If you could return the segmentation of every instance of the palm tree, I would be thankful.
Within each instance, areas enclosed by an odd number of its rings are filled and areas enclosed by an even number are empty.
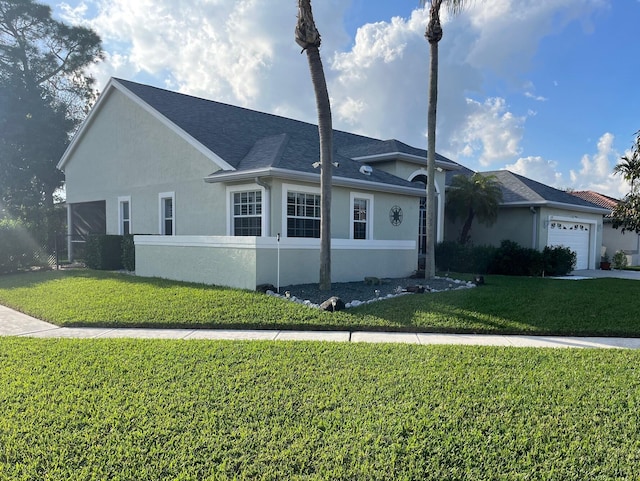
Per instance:
[[[321,179],[320,177],[321,197],[320,248],[320,263],[319,286],[320,290],[329,290],[331,286],[331,241],[330,224],[332,165],[332,156],[333,152],[332,141],[333,132],[330,102],[322,63],[319,50],[321,42],[321,37],[314,23],[310,0],[298,0],[298,12],[295,36],[296,43],[306,52],[316,99],[320,148]]]
[[[472,176],[457,175],[453,178],[446,197],[447,215],[454,221],[458,218],[465,218],[464,223],[460,233],[459,242],[464,245],[469,239],[469,233],[473,220],[477,217],[479,222],[489,226],[497,220],[499,204],[502,200],[502,189],[495,175],[483,175],[475,172]]]
[[[636,134],[635,144],[630,155],[621,156],[621,161],[614,167],[613,172],[615,174],[620,174],[630,185],[633,192],[637,187],[636,183],[640,178],[640,130]]]
[[[430,62],[427,135],[428,139],[427,160],[426,227],[425,278],[429,279],[435,276],[435,178],[436,115],[437,109],[438,79],[438,44],[444,34],[440,22],[440,9],[443,4],[453,14],[460,12],[465,4],[466,0],[432,0],[429,2],[430,8],[429,22],[426,29],[425,36],[430,46]],[[421,7],[427,4],[426,0],[420,0]]]

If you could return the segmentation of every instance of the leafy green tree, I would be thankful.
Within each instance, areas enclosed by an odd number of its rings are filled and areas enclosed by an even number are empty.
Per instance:
[[[69,26],[52,18],[50,7],[30,0],[0,0],[0,201],[7,214],[32,222],[35,217],[42,217],[42,209],[52,209],[54,200],[54,192],[63,184],[64,176],[55,167],[68,144],[70,136],[84,117],[91,103],[95,99],[94,80],[84,73],[87,67],[102,58],[101,40],[96,33],[85,27]]]
[[[622,232],[629,231],[640,233],[640,131],[638,131],[630,153],[621,157],[620,162],[613,168],[613,173],[621,175],[630,184],[630,191],[617,205],[613,211],[612,216],[612,224],[614,228],[621,229]]]
[[[426,229],[425,276],[428,279],[435,276],[435,256],[436,228],[435,223],[436,219],[435,204],[436,137],[438,81],[438,45],[443,35],[440,19],[440,10],[443,5],[453,14],[459,13],[467,2],[463,0],[420,0],[422,6],[428,3],[430,7],[429,21],[426,29],[425,36],[430,46],[430,65],[429,82],[427,132],[428,141],[427,156]]]
[[[457,175],[452,178],[451,185],[447,191],[446,200],[447,215],[454,221],[458,218],[465,219],[460,234],[459,241],[462,245],[467,243],[473,220],[477,218],[479,222],[491,226],[497,219],[499,206],[503,198],[500,184],[495,175],[483,175],[475,172],[472,176]]]
[[[319,50],[321,43],[321,36],[315,25],[310,0],[298,0],[298,13],[295,34],[296,43],[301,46],[306,53],[316,100],[320,147],[320,162],[321,174],[320,178],[321,196],[320,261],[319,286],[320,290],[329,290],[331,286],[331,192],[332,176],[333,134],[331,110],[329,97],[323,67]]]

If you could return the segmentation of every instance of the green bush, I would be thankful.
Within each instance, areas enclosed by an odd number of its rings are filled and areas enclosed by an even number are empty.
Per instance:
[[[134,235],[128,234],[123,236],[122,241],[122,262],[123,268],[129,271],[135,271],[135,252]]]
[[[38,259],[40,250],[30,235],[24,224],[16,220],[0,219],[0,273],[8,273],[13,272],[36,265],[41,265]]]
[[[614,269],[620,270],[626,268],[627,266],[627,259],[626,254],[622,251],[617,251],[614,255],[612,259],[612,261]]]
[[[577,257],[575,252],[568,247],[558,246],[550,247],[546,246],[543,251],[544,273],[551,276],[563,276],[568,274],[575,269]]]
[[[541,252],[531,248],[525,248],[513,241],[507,240],[503,240],[500,246],[497,250],[489,268],[489,272],[493,274],[524,276],[541,276],[544,264],[543,255]]]
[[[104,235],[93,235],[88,237],[86,244],[85,262],[88,268],[99,270],[117,270],[123,268],[122,255],[122,241],[123,237],[118,235]]]
[[[446,241],[436,245],[435,254],[437,268],[441,271],[482,274],[488,273],[488,268],[492,261],[496,251],[495,247],[486,245],[480,246],[470,246],[451,241]]]

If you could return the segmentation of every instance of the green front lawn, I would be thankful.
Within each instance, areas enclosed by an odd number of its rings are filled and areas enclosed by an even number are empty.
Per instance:
[[[253,292],[95,271],[52,271],[0,277],[0,303],[61,326],[192,327],[308,329],[377,329],[413,331],[640,336],[640,305],[637,301],[640,283],[636,281],[616,279],[597,279],[573,281],[551,279],[491,276],[487,277],[487,285],[472,289],[400,297],[332,314]]]
[[[327,479],[452,479],[638,479],[640,475],[640,380],[638,351],[545,349],[284,342],[174,341],[150,340],[51,340],[0,337],[0,479],[88,480]]]

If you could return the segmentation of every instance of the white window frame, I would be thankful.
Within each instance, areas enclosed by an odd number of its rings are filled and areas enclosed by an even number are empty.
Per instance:
[[[126,202],[128,205],[128,212],[129,216],[127,220],[129,227],[129,234],[133,234],[132,221],[132,209],[131,196],[119,196],[118,199],[118,235],[124,235],[124,222],[125,222],[123,210],[123,206]]]
[[[159,202],[159,235],[175,235],[176,227],[176,211],[175,196],[175,192],[166,192],[158,194]],[[172,203],[172,214],[171,218],[172,222],[172,233],[166,233],[165,228],[166,213],[165,212],[165,199],[171,199]]]
[[[350,195],[349,222],[349,231],[350,239],[357,240],[373,240],[373,223],[374,201],[374,196],[370,194],[358,192],[351,192]],[[355,199],[362,199],[367,201],[366,226],[366,239],[354,239],[354,221],[353,216],[355,204]]]
[[[234,217],[233,213],[234,201],[234,193],[260,191],[262,200],[261,213],[261,237],[268,237],[269,214],[270,210],[269,198],[265,188],[256,184],[241,184],[243,185],[228,186],[226,190],[227,192],[226,196],[227,200],[226,212],[227,220],[227,236],[240,237],[238,236],[234,236]]]
[[[288,196],[289,192],[321,195],[320,188],[300,185],[282,183],[282,222],[281,227],[282,231],[282,237],[288,238],[288,218],[287,214]],[[291,237],[291,239],[318,239],[316,238]]]

